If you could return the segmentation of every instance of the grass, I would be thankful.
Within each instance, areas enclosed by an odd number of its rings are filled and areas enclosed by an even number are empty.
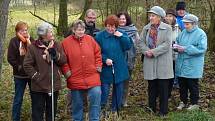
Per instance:
[[[127,108],[124,108],[121,113],[122,118],[120,119],[123,121],[215,121],[214,117],[215,113],[215,101],[213,93],[214,88],[215,84],[212,80],[214,80],[215,71],[214,70],[215,66],[213,60],[215,60],[215,55],[208,53],[206,57],[206,69],[204,77],[201,83],[201,95],[200,104],[202,108],[201,110],[192,112],[183,111],[181,112],[176,111],[175,108],[179,101],[179,95],[177,89],[173,94],[173,100],[170,101],[169,106],[170,114],[165,118],[161,118],[149,112],[146,107],[147,105],[147,83],[143,79],[142,71],[142,67],[140,61],[136,66],[136,68],[133,74],[133,80],[130,85],[130,91],[129,100],[128,104],[131,105]],[[3,77],[0,83],[0,121],[11,121],[11,112],[12,104],[14,93],[14,84],[12,74],[12,67],[8,64],[6,59],[7,53],[5,53],[3,63],[3,74],[2,72]],[[15,24],[19,21],[24,21],[28,23],[30,27],[30,32],[32,37],[36,38],[36,27],[41,21],[31,15],[28,11],[29,10],[33,11],[33,8],[29,7],[21,8],[11,8],[10,13],[9,20],[9,24],[7,34],[7,39],[4,44],[4,49],[7,50],[9,40],[14,36],[14,28]],[[68,90],[65,87],[60,93],[58,104],[57,121],[70,121],[70,114],[67,113],[66,99],[66,95]],[[23,121],[30,121],[31,109],[31,103],[28,88],[25,93],[22,109],[22,114],[21,116]],[[43,7],[37,10],[37,14],[46,19],[53,22],[53,10],[51,6]],[[70,16],[69,20],[70,22],[79,16]],[[67,84],[63,81],[64,88]]]

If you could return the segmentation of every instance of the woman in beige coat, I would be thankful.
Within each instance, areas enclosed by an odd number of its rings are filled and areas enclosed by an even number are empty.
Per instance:
[[[159,112],[160,116],[165,116],[168,112],[168,84],[170,80],[170,79],[174,77],[173,72],[173,64],[172,51],[171,44],[172,46],[171,36],[169,36],[171,31],[171,27],[168,25],[162,22],[161,20],[166,14],[164,10],[160,7],[158,6],[154,6],[148,11],[150,20],[150,23],[144,27],[142,32],[141,34],[141,38],[140,45],[141,51],[144,55],[144,65],[143,63],[144,71],[144,79],[149,81],[148,82],[148,97],[149,107],[153,110],[151,111],[156,112],[156,98],[159,97],[160,99],[160,110]]]

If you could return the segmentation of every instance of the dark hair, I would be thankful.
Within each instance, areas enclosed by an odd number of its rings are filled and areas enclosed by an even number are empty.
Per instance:
[[[132,24],[132,22],[131,18],[127,12],[121,12],[117,14],[117,16],[119,19],[121,15],[124,15],[126,19],[126,26],[128,26]]]
[[[117,28],[119,24],[118,17],[115,15],[109,15],[105,20],[104,22],[105,26],[108,24],[112,26],[115,26]]]

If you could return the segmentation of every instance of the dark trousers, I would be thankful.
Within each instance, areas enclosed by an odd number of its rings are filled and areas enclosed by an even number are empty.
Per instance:
[[[44,111],[45,113],[46,121],[51,121],[52,119],[52,101],[51,96],[48,95],[48,93],[38,92],[36,92],[32,91],[32,121],[44,121]],[[55,92],[54,93],[54,117],[56,116],[57,104],[58,93],[60,92],[57,91]]]
[[[160,114],[167,114],[168,112],[168,86],[170,79],[157,79],[153,80],[149,80],[148,83],[148,95],[149,107],[153,110],[151,111],[156,112],[156,100],[158,96],[159,98],[159,104],[160,110]]]
[[[190,93],[190,97],[191,103],[192,105],[197,104],[198,104],[199,96],[199,85],[198,81],[199,83],[198,79],[187,78],[179,77],[178,80],[179,78],[180,94],[180,100],[185,104],[189,103],[188,102],[188,90]]]

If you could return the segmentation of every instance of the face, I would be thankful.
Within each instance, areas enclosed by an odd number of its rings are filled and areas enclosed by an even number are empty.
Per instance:
[[[49,29],[46,36],[43,36],[43,39],[47,41],[51,41],[54,40],[54,36],[52,30]]]
[[[80,26],[77,26],[79,27],[75,29],[74,32],[75,36],[79,37],[83,37],[85,32],[85,28],[84,28]]]
[[[172,24],[174,21],[175,16],[171,14],[167,14],[165,18],[165,19],[168,24]]]
[[[28,31],[27,27],[24,27],[17,32],[23,36],[23,37],[28,38]]]
[[[178,10],[177,13],[178,15],[183,17],[184,15],[185,17],[185,10]]]
[[[85,18],[85,21],[87,25],[92,26],[95,24],[96,20],[96,15],[94,13],[90,12],[90,14],[89,12]]]
[[[125,15],[121,15],[119,18],[119,26],[126,26],[126,19]]]
[[[116,30],[116,29],[115,25],[111,25],[107,24],[106,27],[107,32],[111,33],[112,35]]]
[[[149,19],[151,24],[156,24],[160,23],[161,18],[157,15],[152,13],[149,14]]]
[[[192,23],[184,22],[184,26],[186,30],[191,30],[193,28],[193,24]]]

